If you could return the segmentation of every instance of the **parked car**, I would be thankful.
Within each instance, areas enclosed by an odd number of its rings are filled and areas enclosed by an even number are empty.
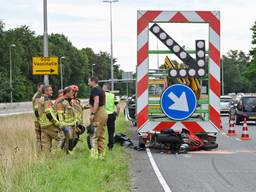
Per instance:
[[[124,95],[122,97],[121,95],[121,100],[127,100],[128,98],[128,96]]]
[[[220,112],[223,113],[229,113],[231,107],[233,102],[233,100],[231,96],[221,96],[220,99]]]
[[[133,126],[136,126],[136,96],[134,95],[130,97],[128,97],[124,111],[124,114],[127,119],[132,122]]]
[[[242,96],[238,102],[237,106],[235,108],[235,121],[236,125],[239,125],[246,117],[246,120],[252,121],[256,121],[256,96]]]
[[[120,102],[121,99],[120,96],[116,95],[115,98],[116,102]]]

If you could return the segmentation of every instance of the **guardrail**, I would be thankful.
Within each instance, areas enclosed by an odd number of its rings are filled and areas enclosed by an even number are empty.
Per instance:
[[[0,103],[0,117],[14,115],[24,114],[28,113],[32,113],[32,102],[17,102],[13,103]],[[84,104],[88,103],[89,99],[81,99],[81,102]]]
[[[26,108],[32,108],[32,103],[30,102],[16,102],[14,103],[0,103],[0,110],[13,109],[25,107]]]

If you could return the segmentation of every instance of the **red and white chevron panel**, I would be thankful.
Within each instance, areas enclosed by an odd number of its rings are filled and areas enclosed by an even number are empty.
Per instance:
[[[180,129],[181,128],[186,127],[193,132],[217,132],[217,128],[220,129],[220,111],[219,107],[220,97],[220,11],[138,11],[137,24],[137,106],[137,121],[138,131],[142,133],[150,131],[159,131],[166,128]],[[209,23],[209,121],[203,122],[188,121],[170,122],[157,122],[149,120],[148,111],[148,72],[149,60],[148,56],[149,42],[149,22],[181,23]]]

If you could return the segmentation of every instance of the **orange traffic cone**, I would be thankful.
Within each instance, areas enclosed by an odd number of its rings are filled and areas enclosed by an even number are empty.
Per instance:
[[[241,138],[239,139],[244,140],[251,140],[250,136],[249,138],[248,130],[247,121],[245,117],[244,120],[242,131]]]
[[[232,114],[230,117],[229,123],[230,121],[228,133],[227,135],[230,136],[236,136],[236,134],[234,126],[234,117]]]

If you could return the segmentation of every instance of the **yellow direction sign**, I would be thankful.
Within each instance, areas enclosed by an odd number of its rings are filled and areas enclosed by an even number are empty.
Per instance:
[[[58,75],[58,57],[33,57],[33,75]]]

